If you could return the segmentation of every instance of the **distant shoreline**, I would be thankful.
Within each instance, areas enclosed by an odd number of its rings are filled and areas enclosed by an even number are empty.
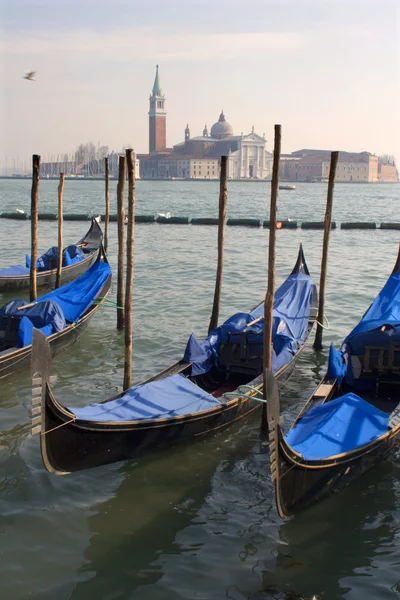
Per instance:
[[[148,179],[138,178],[137,182],[143,181],[162,182],[202,182],[219,183],[219,179],[214,179],[206,178],[202,179],[198,178],[189,179],[183,178]],[[104,176],[94,177],[70,177],[66,176],[64,180],[69,181],[87,182],[94,181],[104,181]],[[400,183],[399,181],[395,182],[377,181],[378,182],[348,181],[336,181],[335,184],[365,184],[369,185],[384,184],[396,184]],[[280,183],[296,185],[305,184],[326,184],[326,181],[295,181],[283,179],[279,179]],[[228,179],[229,183],[268,183],[272,180],[250,179]],[[31,180],[31,176],[8,176],[0,175],[0,180]],[[51,176],[49,177],[40,177],[41,181],[59,181],[59,176]],[[110,177],[110,181],[116,181],[119,179],[115,177]]]

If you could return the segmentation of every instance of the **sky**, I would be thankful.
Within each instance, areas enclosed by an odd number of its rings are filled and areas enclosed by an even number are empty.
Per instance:
[[[162,87],[166,97],[168,147],[181,142],[188,122],[192,136],[201,135],[205,124],[210,128],[222,109],[235,134],[249,133],[253,125],[257,133],[266,135],[268,150],[273,151],[273,124],[282,124],[282,152],[290,152],[304,147],[395,155],[400,165],[400,0],[196,0],[0,0],[0,168],[13,160],[28,161],[33,153],[46,157],[74,151],[79,143],[93,142],[118,151],[129,144],[137,152],[148,152],[148,102],[155,75],[155,65],[159,64]],[[36,81],[28,81],[22,78],[26,70],[37,70]]]

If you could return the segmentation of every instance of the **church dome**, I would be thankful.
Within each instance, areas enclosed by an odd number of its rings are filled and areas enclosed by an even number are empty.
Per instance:
[[[226,123],[225,117],[223,111],[222,111],[217,122],[211,127],[211,138],[222,139],[233,135],[233,129],[231,125],[227,121]]]

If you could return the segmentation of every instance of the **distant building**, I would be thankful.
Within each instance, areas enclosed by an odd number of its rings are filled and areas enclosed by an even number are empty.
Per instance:
[[[266,143],[265,135],[260,136],[254,132],[254,126],[249,134],[234,135],[232,126],[227,122],[223,110],[217,122],[213,124],[209,135],[207,125],[205,125],[202,136],[192,137],[188,123],[184,131],[184,141],[170,148],[166,148],[166,122],[165,97],[162,92],[158,66],[157,66],[153,89],[149,100],[150,104],[149,113],[149,155],[139,155],[141,177],[145,179],[167,179],[176,178],[199,179],[218,179],[220,159],[223,155],[228,156],[228,177],[235,179],[265,179],[270,178],[272,169],[272,155],[265,149]]]
[[[366,183],[385,182],[398,182],[396,167],[392,165],[380,165],[378,157],[368,152],[354,153],[340,151],[336,173],[336,182]],[[328,179],[330,166],[330,150],[303,149],[281,157],[280,178],[286,181],[324,181]]]

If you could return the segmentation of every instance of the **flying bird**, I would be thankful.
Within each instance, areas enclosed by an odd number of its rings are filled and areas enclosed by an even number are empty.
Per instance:
[[[26,72],[26,73],[23,77],[23,78],[31,81],[35,81],[34,76],[36,72],[37,71],[34,71],[30,72]]]

